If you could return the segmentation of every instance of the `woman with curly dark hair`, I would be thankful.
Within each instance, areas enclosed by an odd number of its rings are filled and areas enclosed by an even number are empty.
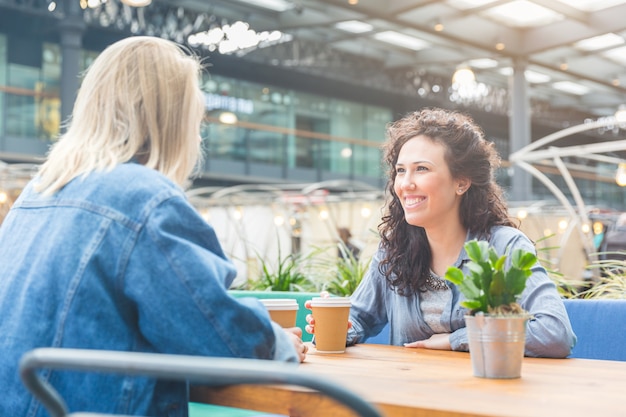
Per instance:
[[[381,243],[372,260],[369,271],[352,297],[351,324],[347,340],[348,345],[363,342],[389,325],[391,344],[412,347],[468,351],[464,316],[468,311],[460,305],[463,297],[457,287],[443,278],[448,266],[463,268],[469,259],[464,249],[464,243],[471,239],[488,240],[500,255],[518,248],[535,251],[533,243],[520,231],[509,217],[501,189],[495,181],[494,172],[500,161],[493,144],[485,139],[482,131],[471,118],[458,112],[439,109],[426,109],[410,114],[388,127],[388,139],[384,146],[384,158],[389,170],[387,190],[389,200],[379,228]],[[553,282],[548,277],[545,269],[537,262],[519,302],[533,317],[528,324],[526,340],[526,355],[542,357],[567,357],[576,340],[564,306]],[[314,322],[310,320],[309,331],[314,332]]]

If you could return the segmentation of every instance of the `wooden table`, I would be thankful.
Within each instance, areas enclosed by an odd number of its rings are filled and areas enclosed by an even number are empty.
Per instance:
[[[468,353],[407,348],[394,346],[362,344],[348,348],[344,354],[318,354],[312,346],[306,360],[299,369],[310,374],[315,374],[349,388],[378,407],[385,416],[411,417],[470,416],[526,417],[559,416],[573,417],[577,416],[596,417],[626,416],[626,362],[577,359],[548,359],[524,358],[521,378],[508,380],[484,379],[473,376]],[[315,392],[297,387],[271,386],[239,386],[223,388],[196,387],[192,387],[191,400],[301,417],[341,417],[354,415],[339,404]]]

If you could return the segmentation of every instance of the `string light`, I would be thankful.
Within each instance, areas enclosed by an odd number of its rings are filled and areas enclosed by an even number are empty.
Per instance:
[[[626,123],[626,105],[622,104],[621,104],[616,112],[614,116],[617,122],[620,123]]]
[[[455,84],[466,85],[475,83],[476,80],[475,75],[471,68],[467,66],[462,66],[456,70],[452,77],[452,83]]]
[[[206,31],[196,33],[189,35],[188,40],[189,44],[193,46],[205,46],[211,51],[217,51],[222,54],[230,54],[240,50],[265,47],[284,42],[290,41],[293,36],[277,31],[270,31],[256,32],[250,28],[248,22],[238,21],[231,24],[226,24],[222,26],[215,26]]]
[[[626,163],[620,163],[618,166],[615,177],[616,184],[622,187],[626,186]]]

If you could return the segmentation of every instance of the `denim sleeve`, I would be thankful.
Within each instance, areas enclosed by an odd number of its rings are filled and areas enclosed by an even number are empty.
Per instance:
[[[276,348],[272,359],[281,361],[294,362],[299,362],[299,358],[291,341],[288,334],[285,332],[281,326],[274,322],[271,322],[276,340]]]
[[[386,287],[386,280],[379,270],[379,264],[381,257],[380,250],[375,253],[370,264],[369,269],[358,287],[351,297],[351,305],[350,319],[352,323],[352,327],[348,333],[347,344],[348,346],[363,342],[369,337],[378,334],[388,322],[386,306],[386,301],[388,294]]]
[[[451,350],[456,351],[465,351],[465,352],[469,351],[469,347],[467,335],[467,331],[466,327],[462,327],[451,333],[449,339],[451,347]]]
[[[135,305],[139,331],[151,349],[159,352],[183,354],[297,361],[295,349],[282,330],[275,329],[266,311],[257,299],[235,299],[226,292],[237,271],[224,254],[214,231],[182,197],[168,198],[146,213],[146,218],[134,241],[127,242],[128,258],[120,276],[124,293]]]

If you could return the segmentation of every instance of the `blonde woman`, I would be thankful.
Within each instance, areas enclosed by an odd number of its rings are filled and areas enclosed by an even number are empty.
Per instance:
[[[199,160],[200,150],[199,132],[205,106],[198,82],[201,66],[198,60],[170,41],[147,37],[129,37],[106,48],[87,71],[79,92],[67,131],[52,148],[37,177],[25,189],[0,228],[0,385],[3,389],[0,405],[0,416],[45,416],[44,408],[30,396],[19,379],[17,368],[21,354],[36,347],[61,347],[303,361],[306,349],[296,331],[284,331],[271,320],[258,300],[235,300],[226,293],[236,271],[224,254],[214,232],[186,200],[182,188]],[[67,402],[69,409],[113,414],[187,416],[187,392],[185,384],[94,374],[54,372],[47,377]]]

